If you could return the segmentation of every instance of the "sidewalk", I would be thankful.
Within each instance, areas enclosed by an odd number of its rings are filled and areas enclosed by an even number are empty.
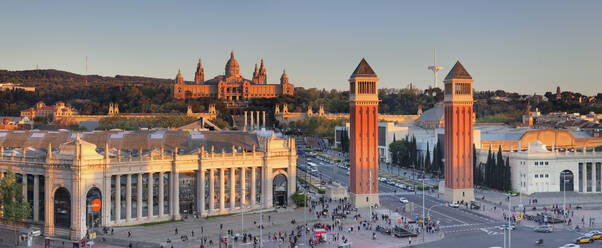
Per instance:
[[[583,195],[573,192],[569,195],[567,191],[567,206],[571,204],[570,212],[567,219],[571,219],[571,226],[566,223],[556,224],[553,226],[565,229],[571,229],[578,225],[581,227],[589,228],[589,218],[595,218],[595,225],[591,229],[602,228],[602,211],[598,210],[582,209],[576,209],[575,205],[585,203],[595,205],[602,206],[602,203],[595,203],[602,201],[601,196]],[[512,202],[513,212],[509,211],[507,197],[504,193],[492,191],[475,190],[475,196],[479,202],[481,202],[481,209],[477,210],[470,210],[476,212],[485,213],[489,216],[504,221],[504,213],[508,216],[516,215],[517,211],[523,212],[518,206],[521,204],[521,200],[519,196],[512,197]],[[563,202],[562,192],[559,197],[557,193],[541,193],[522,197],[522,202],[525,210],[524,214],[533,215],[544,212],[544,207],[547,207],[547,213],[554,213],[549,210],[554,204],[562,208]],[[540,224],[525,219],[520,221],[520,225],[536,228]],[[528,204],[532,199],[537,199],[538,204]],[[532,210],[532,206],[536,206],[536,210]],[[484,195],[486,200],[481,200]],[[581,222],[582,217],[584,221]]]

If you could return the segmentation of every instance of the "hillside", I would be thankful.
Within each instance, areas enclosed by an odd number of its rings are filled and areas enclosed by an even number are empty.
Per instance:
[[[22,84],[28,86],[39,86],[43,87],[51,83],[85,83],[85,75],[82,75],[69,72],[52,69],[48,69],[46,70],[30,70],[16,71],[0,70],[0,83],[4,83],[9,82]],[[118,75],[114,77],[101,76],[97,75],[88,75],[87,78],[89,84],[119,85],[130,84],[168,84],[174,80],[168,79]]]

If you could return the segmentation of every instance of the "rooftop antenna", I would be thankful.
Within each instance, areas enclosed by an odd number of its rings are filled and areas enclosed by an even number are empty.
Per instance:
[[[433,65],[428,67],[428,69],[433,71],[434,73],[434,88],[438,88],[438,81],[437,79],[438,71],[443,69],[443,67],[441,66],[436,65],[436,48],[434,48],[434,61]]]
[[[88,74],[88,56],[86,56],[85,65],[85,86],[89,85],[88,84],[87,76]]]

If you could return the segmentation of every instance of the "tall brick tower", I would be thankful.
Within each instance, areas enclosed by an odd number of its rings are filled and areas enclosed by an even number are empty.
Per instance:
[[[379,204],[378,189],[378,107],[379,102],[377,89],[378,77],[364,58],[361,61],[349,79],[350,87],[349,105],[350,117],[350,178],[351,200],[355,207],[359,208]]]
[[[444,146],[445,168],[445,199],[449,202],[455,202],[462,201],[467,202],[474,200],[473,175],[473,122],[472,118],[473,112],[473,94],[472,89],[473,81],[470,75],[458,60],[444,80],[445,90],[444,89],[445,123],[445,142]]]

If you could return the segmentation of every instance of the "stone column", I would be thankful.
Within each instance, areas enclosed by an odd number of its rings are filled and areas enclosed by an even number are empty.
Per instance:
[[[132,194],[131,189],[131,174],[127,174],[126,187],[126,221],[129,222],[131,221],[131,198]]]
[[[231,168],[230,171],[230,209],[232,209],[232,211],[235,207],[235,194],[236,196],[235,187],[236,183],[235,178],[236,169],[235,168]]]
[[[262,111],[263,119],[262,127],[265,128],[266,124],[266,115],[265,117],[266,111]]]
[[[251,197],[250,195],[251,206],[254,208],[256,204],[256,167],[254,166],[252,167],[251,168]]]
[[[174,182],[173,177],[174,175],[173,170],[172,170],[169,177],[169,195],[168,200],[169,198],[169,204],[168,202],[169,209],[168,213],[170,217],[173,217],[174,213],[173,211],[174,207],[174,200],[173,195],[174,189]]]
[[[266,165],[262,170],[262,174],[263,176],[261,180],[262,180],[262,201],[262,205],[266,208],[271,208],[273,205],[273,195],[272,193],[273,189],[272,185],[273,185],[272,169],[267,167]]]
[[[181,218],[180,213],[179,206],[180,208],[179,199],[179,174],[175,169],[175,165],[174,167],[174,191],[174,219],[178,220]]]
[[[101,197],[105,199],[102,200],[102,212],[101,214],[102,222],[101,222],[103,226],[108,226],[111,220],[111,175],[106,175],[105,173],[104,184],[104,192]]]
[[[154,173],[150,172],[148,174],[148,198],[148,205],[147,203],[148,209],[148,217],[149,219],[153,217],[153,216],[154,206],[153,208],[154,200],[153,198],[154,194],[153,189],[154,185],[153,174]]]
[[[119,223],[121,219],[121,176],[119,175],[115,175],[116,177],[116,182],[115,186],[116,190],[115,201],[115,223]]]
[[[247,111],[244,111],[244,127],[243,131],[246,131],[247,129]]]
[[[140,220],[142,219],[142,202],[143,194],[142,196],[143,191],[142,186],[143,188],[142,177],[143,173],[138,173],[137,180],[137,185],[136,190],[137,188],[137,219]]]
[[[296,189],[296,159],[292,156],[294,156],[294,152],[289,158],[289,166],[287,171],[288,175],[287,182],[288,190],[288,194],[287,203],[291,203],[290,197],[295,193]]]
[[[23,197],[24,201],[25,201],[29,200],[27,198],[27,173],[23,172],[25,173],[22,173],[22,189]]]
[[[256,113],[256,121],[257,119],[256,124],[256,128],[259,129],[260,127],[260,120],[259,122],[260,116],[260,111],[255,111]]]
[[[34,185],[33,208],[33,221],[35,222],[39,222],[39,175],[34,175]]]
[[[241,208],[245,206],[247,204],[246,201],[246,167],[242,166],[240,175],[241,181],[241,195],[240,199],[241,203]]]
[[[163,172],[159,172],[159,190],[158,194],[159,212],[158,216],[161,217],[165,216],[164,215],[164,174]]]
[[[214,177],[215,173],[215,169],[209,169],[209,174],[210,172],[209,179],[209,212],[213,212],[215,208],[215,181],[214,183],[215,178]]]
[[[250,121],[250,128],[253,129],[254,129],[254,111],[250,111],[250,118],[251,116]]]
[[[205,188],[205,170],[201,169],[200,171],[199,169],[199,174],[198,183],[199,187],[198,194],[200,199],[198,201],[200,206],[197,207],[198,211],[199,211],[199,215],[203,213],[205,210],[205,193],[206,195]]]
[[[44,236],[54,236],[54,206],[53,202],[54,202],[53,182],[52,171],[47,168],[45,176],[44,195],[46,205],[44,209],[45,210],[44,219]]]
[[[220,207],[220,211],[224,211],[225,207],[225,193],[224,170],[222,167],[219,172],[220,172],[220,197],[219,201]]]

